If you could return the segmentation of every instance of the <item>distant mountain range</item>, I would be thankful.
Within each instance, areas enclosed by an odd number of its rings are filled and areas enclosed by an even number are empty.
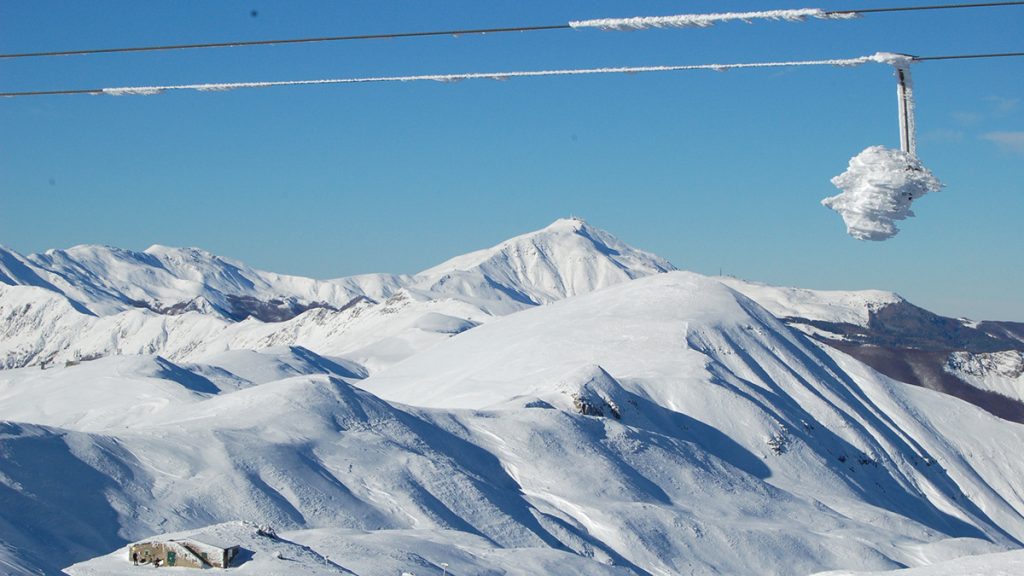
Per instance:
[[[782,288],[685,272],[578,219],[568,219],[412,275],[370,275],[322,281],[262,272],[200,250],[153,247],[141,253],[91,245],[27,256],[0,249],[0,438],[0,571],[13,574],[97,574],[134,574],[122,545],[159,534],[211,531],[240,542],[251,573],[325,574],[418,573],[447,573],[700,574],[804,574],[827,570],[890,570],[991,553],[993,570],[1019,558],[998,554],[1024,543],[1024,403],[1024,332],[1021,324],[940,318],[888,292]],[[275,526],[277,538],[255,527]]]
[[[415,275],[371,274],[324,281],[270,273],[201,250],[153,246],[141,253],[93,244],[25,256],[0,248],[0,367],[11,368],[92,359],[113,354],[159,354],[175,360],[193,358],[211,351],[300,345],[325,354],[346,355],[373,371],[402,359],[442,338],[499,316],[604,288],[627,280],[676,269],[669,261],[629,246],[608,233],[577,219],[562,219],[541,230],[513,238],[494,247],[462,255]],[[758,302],[790,326],[855,357],[894,379],[955,395],[1004,418],[1024,423],[1024,323],[949,319],[928,312],[891,293],[876,291],[821,291],[767,286],[723,277],[719,280]]]

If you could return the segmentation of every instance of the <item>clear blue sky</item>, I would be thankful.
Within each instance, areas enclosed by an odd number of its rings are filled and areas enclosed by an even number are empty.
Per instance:
[[[368,272],[413,272],[572,214],[692,271],[812,288],[886,288],[945,315],[1024,321],[1024,58],[922,63],[913,68],[918,100],[919,156],[948,188],[920,201],[898,237],[879,244],[848,238],[839,216],[819,204],[850,157],[870,145],[899,146],[892,69],[878,63],[850,69],[823,67],[763,71],[697,72],[483,81],[279,88],[212,93],[179,92],[153,96],[59,96],[0,100],[0,243],[24,253],[91,242],[142,250],[151,244],[201,247],[268,270],[324,278]],[[883,51],[928,55],[1024,51],[1024,7],[875,15],[847,22],[724,24],[708,29],[633,32],[567,31],[0,61],[2,91],[405,74],[853,57]],[[806,7],[834,9],[923,4],[917,0],[792,2],[417,1],[103,1],[6,0],[0,4],[0,51],[9,52],[557,23],[586,18]]]

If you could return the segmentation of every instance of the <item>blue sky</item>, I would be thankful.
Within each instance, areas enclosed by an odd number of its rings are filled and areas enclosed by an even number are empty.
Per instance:
[[[1024,236],[1024,58],[916,63],[918,154],[947,188],[920,201],[896,238],[879,244],[849,238],[838,215],[818,204],[851,157],[869,145],[899,146],[892,69],[883,65],[533,79],[280,88],[211,93],[181,92],[150,96],[59,96],[0,100],[0,243],[24,253],[90,242],[144,250],[148,245],[197,246],[273,271],[324,278],[369,272],[413,272],[572,214],[690,270],[815,289],[893,289],[918,304],[946,315],[1024,321]],[[2,91],[435,73],[856,57],[881,51],[928,55],[1022,51],[1024,7],[869,15],[859,20],[722,24],[713,28],[635,32],[563,31],[0,61]],[[10,0],[0,3],[0,51],[7,52],[563,23],[587,18],[804,7],[839,9],[909,5],[907,1],[836,2],[370,1],[362,2],[106,1],[101,3]]]

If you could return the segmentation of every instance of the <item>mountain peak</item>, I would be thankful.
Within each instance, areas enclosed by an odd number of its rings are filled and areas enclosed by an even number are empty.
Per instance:
[[[560,218],[556,220],[545,228],[542,231],[568,231],[577,232],[589,227],[589,224],[582,218],[575,216],[571,216],[566,218]]]
[[[144,250],[145,253],[158,256],[163,255],[175,254],[199,256],[211,258],[216,256],[208,251],[195,247],[177,247],[158,244],[154,244]]]
[[[545,228],[511,238],[492,247],[459,256],[418,274],[414,286],[419,289],[436,293],[450,293],[504,303],[514,309],[537,304],[544,304],[640,277],[675,270],[671,263],[653,254],[630,246],[604,230],[591,226],[581,219],[573,217],[557,220]]]

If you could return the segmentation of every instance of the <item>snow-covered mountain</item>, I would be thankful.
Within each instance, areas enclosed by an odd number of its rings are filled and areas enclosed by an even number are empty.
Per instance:
[[[916,306],[894,293],[870,290],[862,291],[818,291],[770,286],[722,277],[722,282],[752,298],[793,328],[851,355],[882,373],[900,381],[947,393],[975,404],[1001,417],[1024,423],[1024,395],[1021,391],[1019,359],[1024,350],[1024,324],[1009,322],[980,322],[942,317]]]
[[[673,268],[667,261],[629,246],[578,219],[564,219],[540,230],[452,260],[414,276],[368,275],[322,281],[267,273],[199,250],[152,247],[142,254],[92,245],[24,257],[5,251],[11,273],[0,277],[0,368],[42,365],[120,354],[159,354],[179,362],[226,350],[301,345],[327,355],[345,355],[375,370],[493,317]]]
[[[1015,378],[1016,348],[979,352],[1014,340],[1015,326],[949,320],[964,329],[944,336],[945,320],[924,315],[896,295],[880,292],[820,292],[770,287],[683,272],[578,220],[561,220],[544,229],[453,260],[419,274],[324,281],[276,278],[238,264],[167,264],[173,250],[153,250],[153,272],[133,256],[74,257],[64,276],[8,251],[0,263],[0,388],[0,573],[54,574],[64,567],[78,575],[134,573],[122,545],[164,533],[183,535],[212,529],[246,548],[240,572],[314,574],[430,573],[448,563],[449,573],[698,574],[806,574],[828,570],[889,570],[984,554],[1004,564],[1020,557],[995,555],[1024,543],[1024,427],[947,394],[897,382],[842,349],[927,342],[961,342],[969,352],[945,351],[945,372],[957,380]],[[229,295],[311,304],[334,289],[343,305],[316,305],[285,320],[236,319],[219,308]],[[119,307],[120,296],[162,303],[200,297],[212,307],[174,313],[155,305]],[[67,282],[68,269],[95,270],[113,270],[96,281]],[[255,526],[274,525],[280,538],[261,535]],[[929,333],[914,322],[938,322]]]
[[[951,353],[945,366],[946,371],[979,389],[989,391],[1019,401],[1024,401],[1024,353],[1019,350],[1005,350],[1007,351],[975,354],[965,351]]]
[[[155,245],[142,252],[89,244],[24,256],[0,246],[0,284],[35,286],[65,295],[76,307],[102,317],[138,307],[162,314],[179,314],[192,311],[238,320],[251,316],[264,321],[285,321],[311,308],[342,308],[360,296],[378,302],[404,287],[424,292],[478,300],[489,308],[520,309],[525,305],[542,304],[640,276],[674,269],[667,261],[624,244],[616,238],[577,219],[562,219],[543,229],[505,241],[494,247],[460,256],[414,276],[373,274],[323,281],[256,270],[244,264],[195,248],[173,248]]]
[[[359,296],[377,299],[390,295],[403,281],[403,277],[386,275],[367,275],[330,282],[264,272],[196,248],[172,248],[156,245],[140,253],[106,246],[83,245],[64,250],[52,250],[24,257],[0,247],[0,283],[41,287],[64,295],[77,307],[100,317],[139,308],[162,314],[179,314],[192,311],[237,320],[251,316],[268,321],[288,319],[308,309],[318,307],[341,308]]]
[[[0,402],[13,418],[38,424],[9,424],[0,444],[6,456],[0,471],[12,489],[8,518],[20,528],[2,538],[22,558],[44,558],[38,542],[109,548],[159,532],[187,530],[241,518],[287,530],[414,530],[421,538],[451,543],[433,550],[432,565],[459,554],[458,544],[475,535],[528,559],[534,550],[558,549],[633,574],[687,573],[788,574],[835,568],[882,569],[917,563],[923,558],[1010,549],[1024,536],[1024,503],[1016,491],[1024,464],[1013,456],[1024,439],[1024,429],[945,395],[899,384],[794,332],[751,300],[709,278],[675,272],[638,280],[500,318],[417,354],[382,374],[360,381],[332,372],[264,381],[265,367],[296,362],[288,349],[245,362],[223,357],[206,366],[176,366],[160,358],[106,359],[65,368],[8,370]],[[38,478],[55,469],[74,471],[88,498],[57,480],[42,484]],[[341,559],[328,536],[319,554]],[[421,407],[384,401],[369,391]],[[232,368],[258,374],[233,375]]]
[[[416,275],[414,285],[417,289],[462,299],[469,297],[480,301],[483,308],[500,314],[522,309],[531,305],[545,304],[643,276],[665,272],[676,269],[668,261],[629,246],[605,231],[595,228],[576,218],[558,220],[543,230],[512,238],[496,246],[457,257]]]

